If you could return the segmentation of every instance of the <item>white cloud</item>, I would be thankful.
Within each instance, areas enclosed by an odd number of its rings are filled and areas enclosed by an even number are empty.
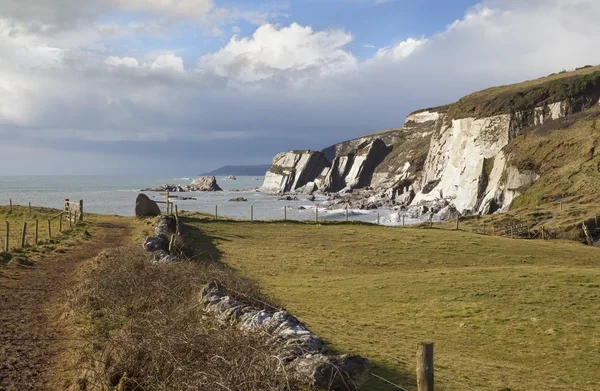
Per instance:
[[[109,46],[101,55],[81,48],[80,44],[103,34],[86,26],[54,36],[47,36],[44,24],[35,29],[29,22],[0,19],[0,145],[10,138],[31,144],[54,141],[61,146],[99,140],[104,143],[147,142],[154,140],[177,142],[180,149],[189,146],[191,156],[213,159],[228,157],[270,156],[280,149],[322,147],[329,143],[376,130],[401,125],[406,114],[412,110],[450,102],[469,92],[489,86],[519,81],[588,64],[600,64],[600,53],[596,50],[600,35],[595,22],[600,19],[600,3],[593,0],[534,0],[526,2],[490,0],[466,13],[464,17],[433,36],[408,38],[397,44],[381,49],[366,61],[359,61],[351,52],[352,33],[340,30],[318,30],[296,24],[286,26],[262,25],[249,37],[235,36],[220,49],[199,59],[196,67],[184,67],[182,53],[174,49],[153,53],[110,53],[111,41],[98,41]],[[161,154],[144,144],[138,148],[140,154]],[[104,32],[110,37],[121,34],[107,27]],[[138,144],[127,144],[126,154]],[[119,150],[121,144],[110,144],[110,148]],[[106,144],[98,143],[92,147],[98,149]]]
[[[139,66],[137,59],[129,57],[124,57],[122,58],[114,56],[110,56],[104,61],[108,64],[114,66],[122,66],[135,68]]]
[[[184,71],[183,59],[173,54],[169,53],[170,54],[166,54],[158,56],[155,61],[151,64],[151,68],[156,69],[167,69],[174,70],[180,72]]]
[[[259,27],[251,37],[243,38],[234,35],[224,48],[213,54],[203,56],[199,61],[198,67],[205,71],[212,72],[220,76],[243,82],[252,82],[288,76],[293,81],[304,80],[308,77],[320,77],[356,69],[357,61],[354,56],[344,49],[345,45],[352,41],[352,35],[341,30],[323,31],[314,31],[311,27],[303,26],[294,23],[284,28],[268,24]]]
[[[400,60],[406,58],[412,54],[416,50],[427,42],[427,39],[418,39],[410,38],[392,47],[380,48],[376,53],[374,58],[379,59],[390,58],[394,60]]]
[[[187,19],[191,18],[196,19],[201,19],[205,17],[213,7],[213,0],[109,0],[116,8],[129,11],[137,11],[153,13],[155,14]]]

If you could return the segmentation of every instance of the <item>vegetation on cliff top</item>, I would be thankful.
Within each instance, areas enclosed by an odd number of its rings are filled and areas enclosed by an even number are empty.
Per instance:
[[[538,79],[505,86],[494,87],[473,93],[462,98],[455,103],[416,111],[415,113],[426,111],[435,111],[447,113],[449,118],[454,119],[470,117],[487,117],[495,115],[531,110],[541,105],[562,101],[568,101],[567,109],[569,113],[576,112],[597,102],[600,97],[600,66],[586,66],[570,72],[563,72]],[[591,96],[595,96],[595,102],[590,102],[586,99]]]

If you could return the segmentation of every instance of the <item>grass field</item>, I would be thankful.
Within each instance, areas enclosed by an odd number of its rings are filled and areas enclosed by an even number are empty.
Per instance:
[[[67,218],[63,216],[62,227],[62,234],[60,231],[60,218],[56,216],[61,212],[61,210],[41,207],[32,207],[30,211],[29,206],[23,206],[13,205],[13,207],[5,206],[0,206],[0,251],[4,251],[6,243],[7,223],[9,224],[9,252],[15,255],[29,255],[33,253],[52,251],[56,250],[59,243],[74,237],[82,233],[85,229],[85,225],[70,226]],[[21,247],[23,228],[25,221],[27,224],[25,243],[25,247]],[[35,241],[36,235],[36,219],[38,222],[38,242]],[[50,220],[50,232],[48,227],[48,220]]]
[[[434,341],[437,390],[468,390],[447,379],[452,379],[478,390],[600,390],[600,328],[597,320],[600,309],[600,250],[569,242],[528,241],[432,229],[406,229],[357,224],[258,223],[204,220],[198,217],[185,220],[196,228],[192,233],[195,246],[204,250],[199,258],[221,260],[259,282],[264,292],[300,318],[339,351],[359,353],[373,360],[375,372],[410,390],[415,390],[414,367],[416,344],[421,341]],[[390,390],[394,388],[374,379],[367,384],[367,390]]]

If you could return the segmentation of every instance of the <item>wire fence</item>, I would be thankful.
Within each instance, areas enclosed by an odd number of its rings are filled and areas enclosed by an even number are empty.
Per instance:
[[[80,200],[76,207],[66,199],[64,210],[58,213],[51,213],[48,209],[32,207],[30,202],[27,206],[15,205],[14,206],[11,199],[8,209],[4,218],[0,219],[0,249],[9,252],[25,248],[34,247],[41,244],[46,244],[51,242],[51,240],[70,230],[80,223],[83,219],[82,208],[79,206],[83,204]]]
[[[412,391],[404,387],[409,387],[414,389],[415,385],[405,384],[401,385],[373,371],[371,371],[369,375],[397,389],[405,391]],[[238,297],[244,297],[254,302],[262,304],[265,308],[269,308],[275,311],[275,312],[285,310],[282,308],[258,299],[233,289],[227,288],[228,291],[238,295]],[[459,386],[465,390],[476,391],[480,391],[475,388],[458,380],[454,379],[447,375],[441,375],[439,370],[435,370],[435,377]],[[396,362],[406,366],[406,368],[410,368],[416,365],[416,359],[412,364],[408,361],[411,359],[394,358]],[[338,335],[337,331],[331,329],[324,324],[320,324],[319,327],[327,330],[332,335]],[[403,333],[404,336],[410,338],[415,341],[422,341],[423,337],[420,337]],[[306,322],[301,320],[307,327],[311,326]]]

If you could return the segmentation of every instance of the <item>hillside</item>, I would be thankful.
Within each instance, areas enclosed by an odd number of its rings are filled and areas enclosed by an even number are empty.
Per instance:
[[[515,208],[533,208],[569,196],[587,197],[596,194],[600,159],[596,150],[600,136],[596,128],[600,98],[600,66],[588,66],[569,72],[563,72],[513,85],[494,87],[468,95],[452,104],[416,111],[408,116],[402,128],[378,132],[330,146],[323,150],[319,167],[312,167],[301,159],[293,157],[291,152],[279,156],[280,165],[277,172],[268,172],[269,189],[276,189],[278,183],[295,183],[294,178],[302,177],[307,186],[278,189],[284,191],[339,193],[336,198],[323,206],[333,208],[349,208],[405,207],[413,218],[431,212],[443,219],[457,215],[488,214]],[[387,148],[376,147],[376,142],[383,142]]]
[[[245,176],[264,176],[270,167],[270,165],[226,165],[215,170],[199,175],[202,176],[220,176],[224,175]]]

